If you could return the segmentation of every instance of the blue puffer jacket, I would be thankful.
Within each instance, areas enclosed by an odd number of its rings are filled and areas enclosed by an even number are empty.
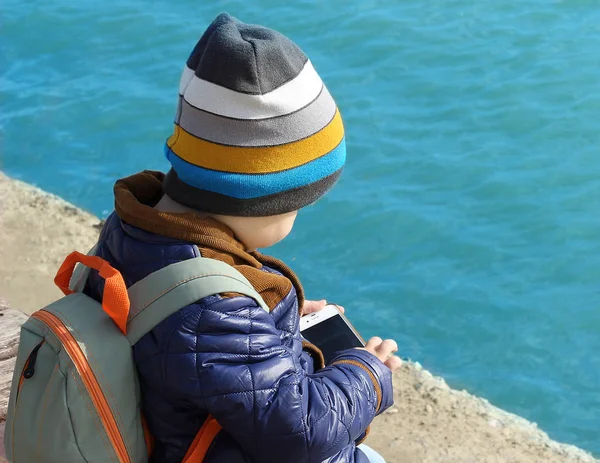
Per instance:
[[[304,350],[299,328],[297,289],[293,287],[268,314],[250,298],[234,295],[230,297],[210,296],[188,306],[164,320],[134,346],[134,356],[139,372],[143,401],[143,411],[156,442],[151,462],[180,462],[208,414],[212,414],[223,428],[204,461],[208,463],[226,463],[248,462],[261,463],[352,462],[363,463],[369,460],[355,447],[374,417],[392,404],[391,373],[382,363],[368,352],[354,349],[342,352],[330,365],[315,372],[311,355]],[[163,235],[180,235],[163,226],[161,235],[151,233],[154,210],[133,196],[128,185],[127,202],[116,198],[117,212],[109,217],[100,236],[97,254],[108,261],[121,272],[128,286],[169,264],[198,256],[198,248],[191,242]],[[101,279],[93,272],[86,288],[87,293],[99,300],[103,288]],[[259,271],[280,274],[278,269],[263,266]]]

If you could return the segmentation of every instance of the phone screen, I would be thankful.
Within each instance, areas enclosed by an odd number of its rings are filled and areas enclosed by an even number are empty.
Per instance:
[[[301,331],[302,335],[309,341],[321,349],[325,358],[325,363],[328,364],[330,360],[334,357],[335,353],[342,350],[358,347],[364,347],[362,341],[354,334],[350,328],[338,314]]]

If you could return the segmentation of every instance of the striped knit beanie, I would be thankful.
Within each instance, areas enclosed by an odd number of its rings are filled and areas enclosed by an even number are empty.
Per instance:
[[[271,216],[296,210],[315,201],[331,188],[341,174],[346,155],[343,123],[335,102],[306,56],[294,43],[280,33],[261,26],[245,24],[226,14],[221,14],[210,25],[191,53],[181,79],[179,103],[173,135],[166,141],[166,155],[172,167],[164,180],[165,193],[181,204],[210,213],[237,216]]]

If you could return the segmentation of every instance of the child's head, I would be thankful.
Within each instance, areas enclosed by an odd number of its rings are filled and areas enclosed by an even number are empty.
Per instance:
[[[337,106],[305,54],[289,39],[277,32],[261,26],[244,24],[226,14],[221,14],[210,25],[199,41],[188,59],[181,78],[174,134],[166,141],[166,155],[172,167],[166,177],[164,185],[165,193],[178,203],[214,216],[229,217],[228,221],[253,225],[259,228],[272,227],[281,220],[290,230],[297,210],[315,201],[333,186],[341,174],[346,155],[343,124]],[[236,218],[254,218],[244,221]]]

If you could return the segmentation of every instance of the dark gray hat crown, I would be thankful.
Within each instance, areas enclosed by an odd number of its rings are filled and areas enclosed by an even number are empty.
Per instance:
[[[241,93],[252,94],[262,94],[270,92],[297,76],[303,68],[308,58],[292,41],[278,32],[262,26],[243,23],[226,13],[222,13],[212,22],[198,42],[187,61],[187,66],[194,71],[196,76],[202,79]]]

